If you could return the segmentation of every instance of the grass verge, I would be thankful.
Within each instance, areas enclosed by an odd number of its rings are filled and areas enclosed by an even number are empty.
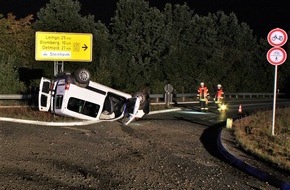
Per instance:
[[[74,118],[58,116],[59,115],[54,115],[49,112],[42,112],[37,109],[38,108],[25,107],[21,106],[23,107],[2,107],[0,110],[0,117],[4,117],[20,119],[31,120],[41,121],[52,122],[56,122],[75,121],[81,121],[79,120]]]
[[[263,160],[267,161],[275,165],[280,168],[290,171],[290,108],[282,108],[276,110],[275,121],[274,128],[272,128],[273,112],[271,111],[258,112],[250,116],[235,121],[233,127],[234,133],[237,141],[240,146],[247,151],[257,156]],[[272,135],[272,130],[274,129],[274,135]]]

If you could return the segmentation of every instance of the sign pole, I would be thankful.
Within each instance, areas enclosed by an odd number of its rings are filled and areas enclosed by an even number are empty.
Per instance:
[[[59,62],[60,61],[54,61],[54,76],[55,76],[60,73],[64,72],[64,62],[63,61]]]
[[[273,112],[272,127],[272,134],[274,137],[275,133],[274,131],[275,127],[275,121],[276,105],[276,97],[277,93],[276,95],[277,89],[277,75],[278,65],[275,65],[275,73],[274,86],[274,90],[273,105]]]
[[[278,65],[280,65],[284,63],[286,61],[287,55],[286,51],[282,48],[280,47],[282,46],[286,43],[288,39],[288,35],[287,34],[284,30],[279,28],[275,28],[269,32],[267,37],[268,43],[274,48],[272,48],[267,52],[267,56],[266,56],[269,63],[275,66],[274,86],[273,108],[272,130],[272,136],[276,135],[275,134],[274,130],[275,128],[275,117],[276,108],[277,88],[277,81]]]

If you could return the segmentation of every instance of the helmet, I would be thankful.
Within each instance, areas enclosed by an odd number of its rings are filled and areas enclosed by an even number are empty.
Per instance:
[[[204,82],[201,82],[200,85],[203,86],[204,84]]]
[[[220,84],[218,84],[217,87],[220,88],[223,86]]]

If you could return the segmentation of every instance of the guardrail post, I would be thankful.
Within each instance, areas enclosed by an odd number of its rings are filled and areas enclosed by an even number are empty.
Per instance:
[[[185,96],[183,96],[182,99],[183,102],[185,102]],[[184,94],[184,87],[182,87],[182,94]],[[177,94],[175,94],[176,96],[176,101],[177,99]]]

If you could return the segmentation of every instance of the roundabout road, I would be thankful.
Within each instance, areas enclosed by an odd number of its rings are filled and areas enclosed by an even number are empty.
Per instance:
[[[47,126],[31,124],[25,124],[0,121],[0,148],[1,156],[0,185],[1,189],[137,189],[279,189],[271,185],[247,174],[225,162],[218,153],[214,133],[218,123],[222,122],[228,116],[215,113],[201,113],[189,108],[183,108],[183,110],[149,115],[127,126],[123,126],[120,122],[99,123],[81,126]]]

